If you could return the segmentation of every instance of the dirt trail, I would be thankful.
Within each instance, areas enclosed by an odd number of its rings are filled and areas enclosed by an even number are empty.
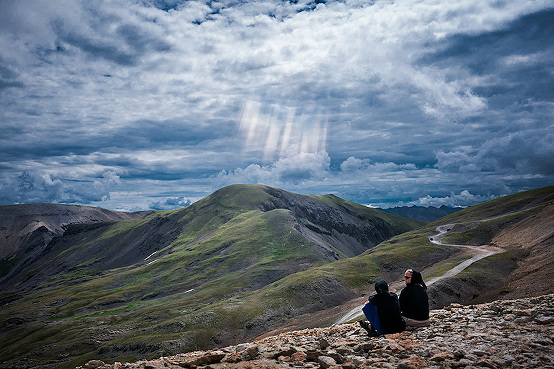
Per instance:
[[[431,279],[426,282],[427,287],[443,279],[453,277],[477,261],[487,257],[504,251],[503,249],[487,245],[473,246],[440,243],[440,239],[448,233],[453,228],[455,224],[447,224],[436,227],[437,234],[433,236],[428,237],[431,243],[437,245],[453,247],[458,247],[467,249],[467,254],[473,256],[461,263],[445,272],[443,275]],[[345,323],[355,318],[363,316],[362,310],[363,304],[352,309],[332,324],[334,325]],[[403,282],[395,282],[390,285],[391,289],[399,289],[403,286]]]
[[[471,246],[465,245],[447,244],[440,242],[440,239],[448,233],[454,226],[454,224],[448,224],[437,227],[436,229],[439,233],[429,238],[430,242],[434,244],[443,246],[460,247],[468,249],[470,253],[475,255],[472,258],[468,259],[444,273],[443,275],[429,280],[425,283],[428,286],[433,284],[440,280],[454,276],[462,271],[475,262],[484,258],[504,251],[503,249],[489,245]]]

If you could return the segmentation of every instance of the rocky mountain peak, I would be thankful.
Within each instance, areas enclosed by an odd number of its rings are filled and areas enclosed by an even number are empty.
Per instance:
[[[93,207],[74,205],[36,203],[38,204],[30,204],[10,205],[0,206],[0,260],[8,257],[12,257],[38,229],[38,234],[43,234],[47,232],[51,235],[44,244],[48,243],[54,236],[62,234],[69,225],[123,220],[124,219],[131,219],[141,215],[137,213],[129,213],[113,211],[105,209]]]

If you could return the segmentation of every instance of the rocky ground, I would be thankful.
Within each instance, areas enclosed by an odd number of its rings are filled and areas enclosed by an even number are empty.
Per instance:
[[[309,329],[281,334],[253,342],[209,351],[199,351],[151,360],[132,363],[121,363],[105,364],[99,360],[93,360],[79,368],[98,368],[106,369],[127,368],[131,369],[184,368],[374,368],[554,368],[554,294],[525,299],[500,301],[478,305],[465,306],[453,304],[443,309],[431,311],[431,327],[371,339],[357,324],[343,324],[327,328]]]

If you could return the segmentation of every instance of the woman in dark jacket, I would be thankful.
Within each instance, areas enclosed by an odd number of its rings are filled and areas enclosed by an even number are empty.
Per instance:
[[[405,278],[406,287],[401,291],[399,299],[402,315],[406,323],[408,330],[429,325],[429,305],[427,292],[427,288],[423,280],[420,272],[409,268],[405,273]]]
[[[401,315],[399,302],[397,295],[388,291],[388,283],[382,279],[375,282],[375,289],[377,293],[369,297],[368,300],[362,310],[369,321],[359,321],[359,324],[367,331],[370,336],[378,336],[383,334],[398,333],[403,331],[406,325]]]

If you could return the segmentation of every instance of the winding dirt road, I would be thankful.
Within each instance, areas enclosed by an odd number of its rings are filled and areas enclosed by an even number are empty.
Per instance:
[[[454,226],[454,224],[448,224],[437,227],[436,229],[439,233],[429,238],[430,242],[436,245],[465,248],[471,250],[470,253],[474,254],[474,256],[449,270],[440,276],[429,280],[425,283],[428,286],[433,284],[440,280],[454,276],[462,271],[475,262],[487,257],[504,251],[503,249],[489,245],[471,246],[465,245],[447,244],[440,242],[440,239],[448,233]]]
[[[426,282],[427,287],[443,279],[453,277],[477,261],[492,255],[503,252],[505,250],[499,248],[487,245],[474,246],[450,244],[447,244],[440,242],[441,238],[447,234],[456,224],[446,224],[436,227],[437,234],[433,236],[428,237],[431,243],[442,246],[465,248],[468,255],[473,255],[472,257],[450,269],[442,275],[431,279]],[[333,323],[333,325],[345,323],[355,318],[363,316],[362,309],[364,305],[362,304],[352,309],[339,319]],[[396,282],[391,284],[392,288],[398,289],[402,287],[403,282]]]

